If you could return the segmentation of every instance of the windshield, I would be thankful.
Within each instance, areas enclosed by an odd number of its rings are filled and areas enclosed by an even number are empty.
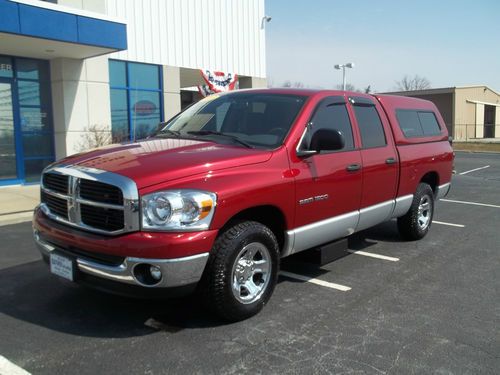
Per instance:
[[[207,138],[213,141],[235,144],[241,146],[272,149],[281,145],[298,113],[306,100],[306,96],[264,93],[235,93],[223,95],[212,95],[200,101],[182,112],[160,128],[156,136],[165,137]]]

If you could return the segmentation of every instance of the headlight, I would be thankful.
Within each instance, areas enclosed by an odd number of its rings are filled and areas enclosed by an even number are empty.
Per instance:
[[[169,231],[176,231],[203,230],[208,229],[213,216],[216,204],[216,194],[209,192],[193,190],[172,190],[170,191],[162,191],[150,194],[144,195],[141,200],[142,206],[142,228],[146,230]]]

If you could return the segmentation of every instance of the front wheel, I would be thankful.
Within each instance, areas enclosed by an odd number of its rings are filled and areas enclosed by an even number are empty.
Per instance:
[[[431,225],[434,211],[434,198],[432,189],[428,184],[420,183],[417,188],[412,204],[408,212],[397,220],[398,224],[398,229],[402,237],[409,240],[417,240],[423,238],[427,233]]]
[[[275,236],[269,228],[257,222],[248,221],[235,224],[219,235],[210,254],[201,285],[206,305],[210,308],[219,316],[230,321],[237,321],[245,319],[258,313],[268,301],[272,294],[277,281],[279,266],[279,247]]]

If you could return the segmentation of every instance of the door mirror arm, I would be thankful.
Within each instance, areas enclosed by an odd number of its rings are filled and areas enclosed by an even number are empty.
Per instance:
[[[308,157],[319,153],[318,152],[317,150],[297,150],[296,155],[299,157]]]

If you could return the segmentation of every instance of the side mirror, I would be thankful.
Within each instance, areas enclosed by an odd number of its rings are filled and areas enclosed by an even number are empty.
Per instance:
[[[333,151],[343,149],[345,144],[345,140],[341,132],[337,130],[327,129],[319,129],[313,134],[310,145],[310,150],[313,150],[317,152],[326,151]]]

